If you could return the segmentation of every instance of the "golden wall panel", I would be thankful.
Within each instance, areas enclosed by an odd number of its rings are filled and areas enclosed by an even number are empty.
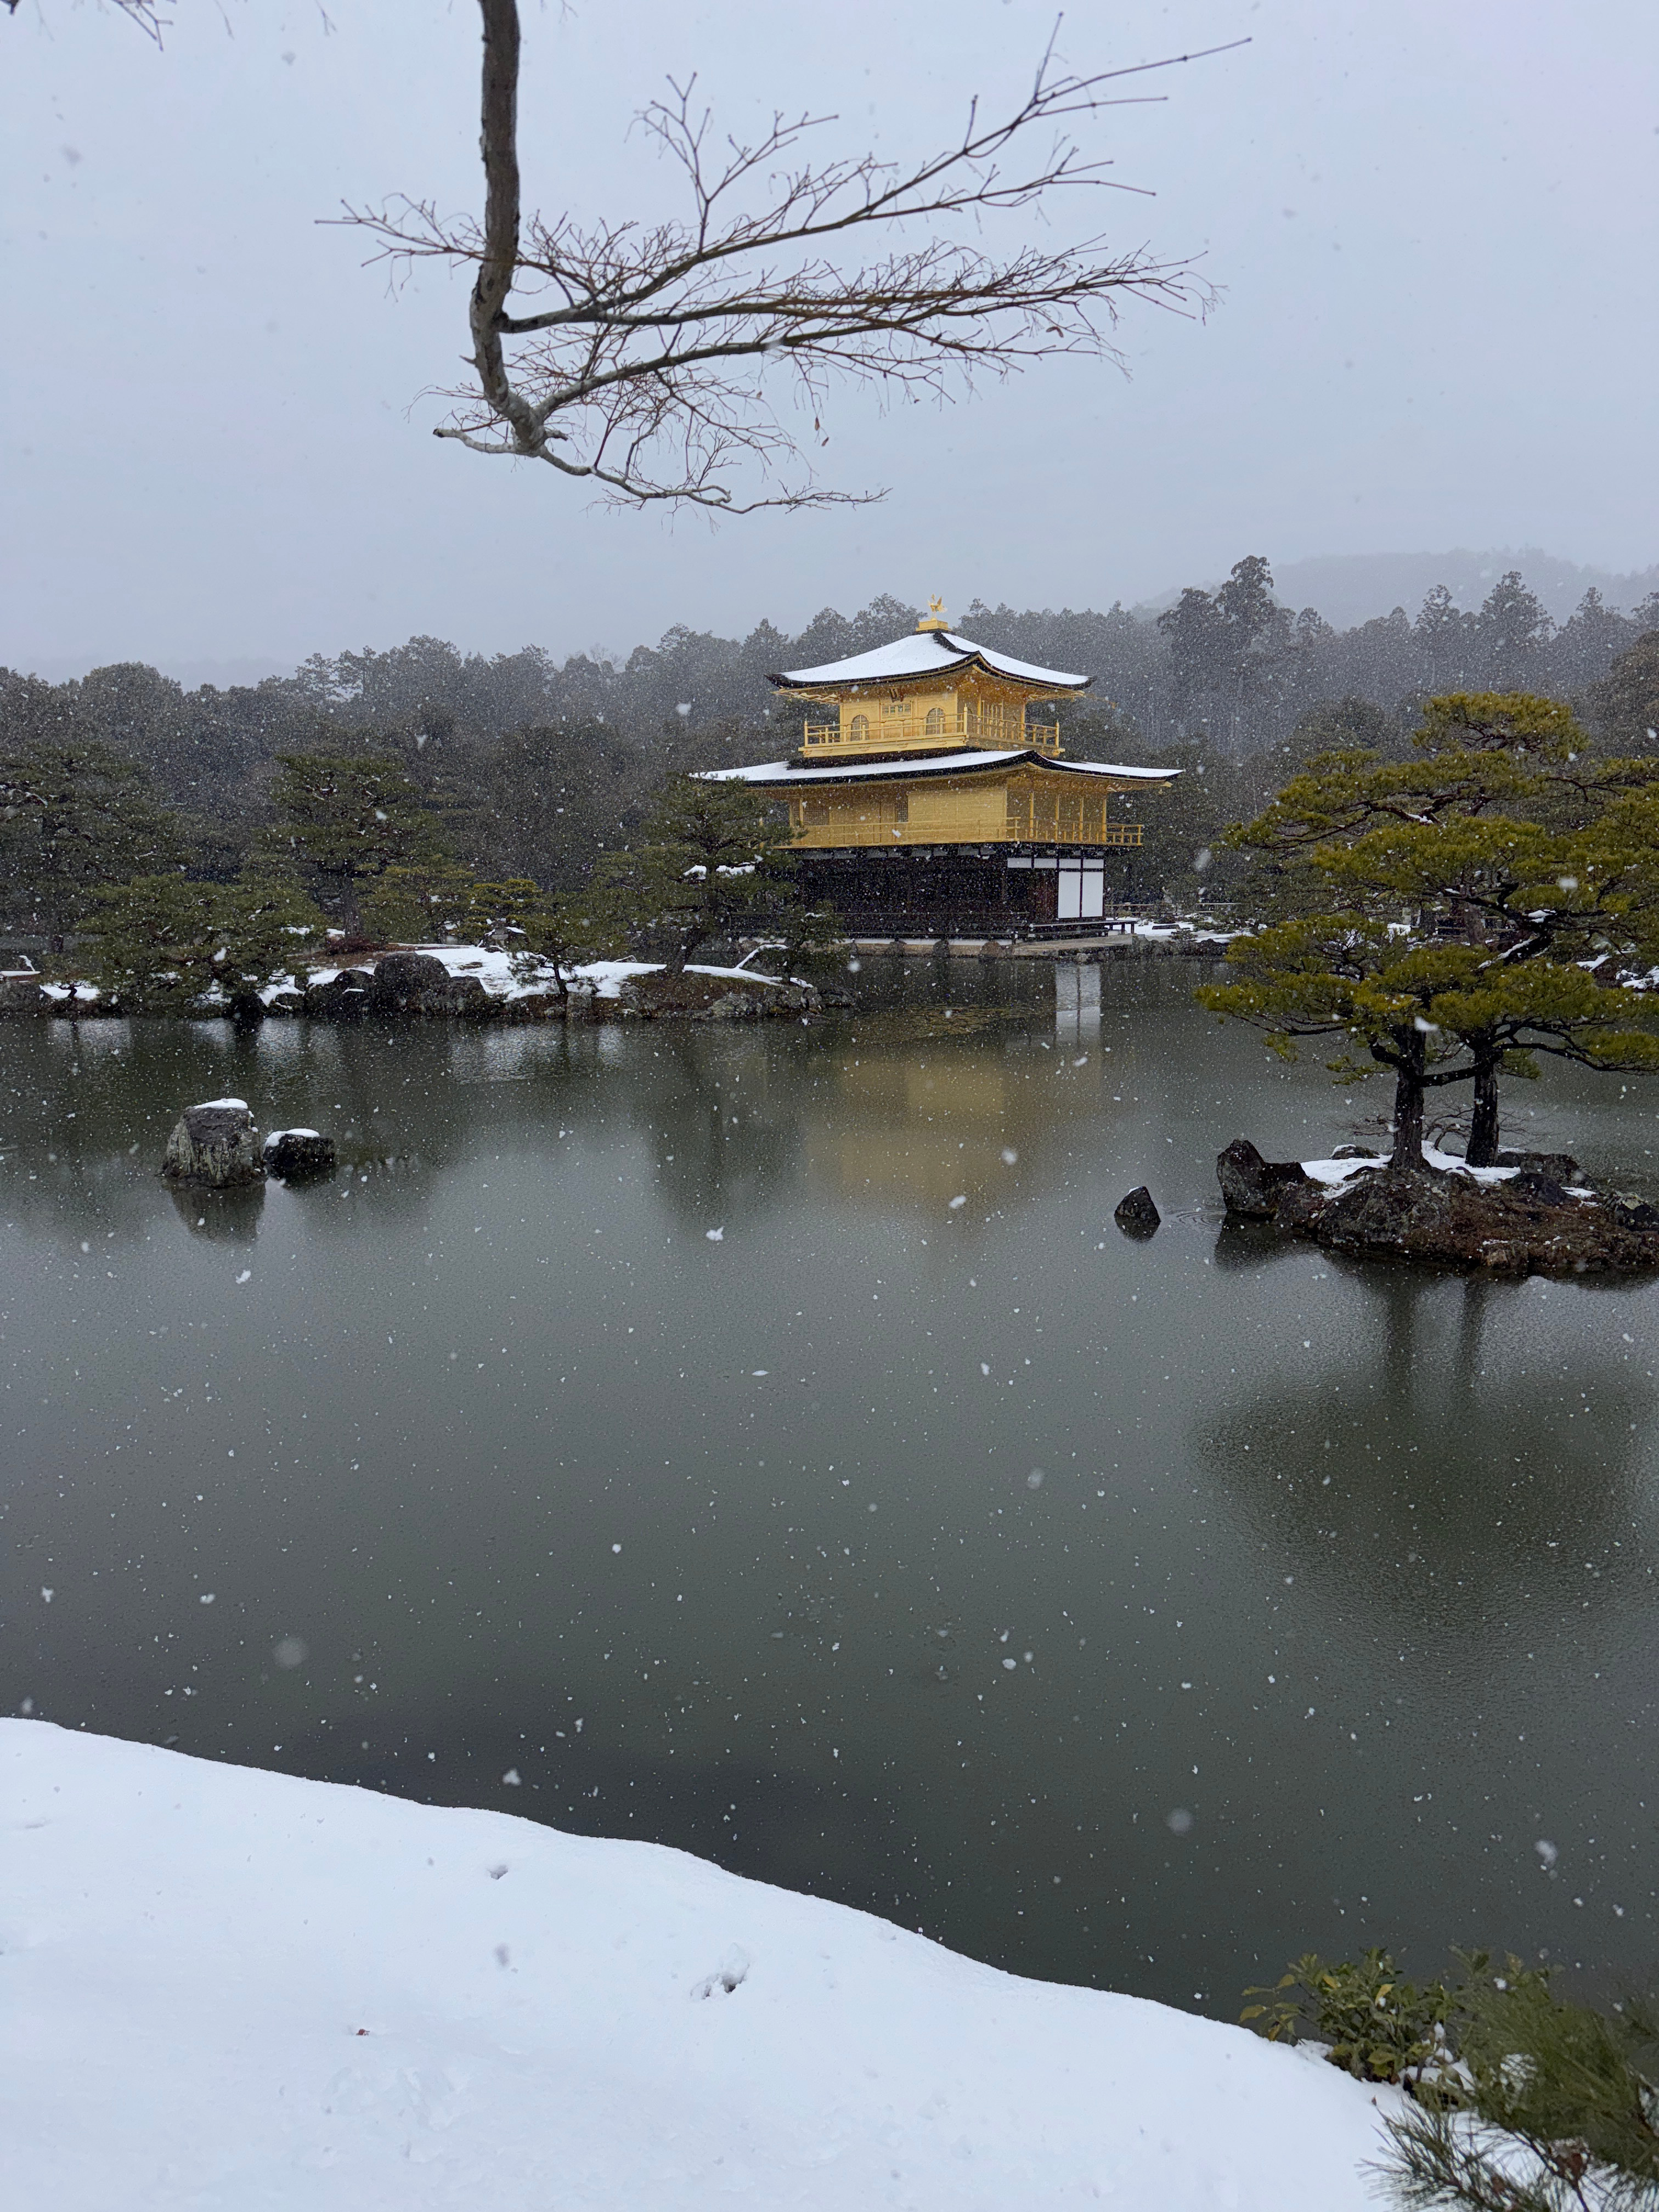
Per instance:
[[[1024,842],[1116,842],[1107,800],[1107,790],[1135,788],[1111,779],[1091,779],[1085,785],[1074,777],[1032,769],[1011,775],[984,775],[882,784],[874,778],[853,787],[821,787],[787,799],[799,847],[810,849],[866,845]]]

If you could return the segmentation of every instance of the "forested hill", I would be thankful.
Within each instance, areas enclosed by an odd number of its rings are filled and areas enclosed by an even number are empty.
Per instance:
[[[106,743],[144,766],[161,798],[192,819],[204,865],[231,861],[263,816],[274,756],[289,749],[372,744],[402,755],[445,817],[459,848],[484,866],[568,879],[625,827],[645,788],[667,767],[764,757],[794,743],[799,708],[772,693],[769,674],[859,653],[913,627],[917,610],[883,597],[850,618],[828,609],[793,638],[763,622],[741,641],[678,628],[616,662],[577,654],[560,663],[538,646],[486,659],[427,636],[392,649],[314,655],[292,675],[245,687],[189,691],[142,664],[118,665],[58,685],[0,671],[0,749],[44,742]],[[1425,696],[1457,689],[1525,689],[1570,698],[1619,725],[1621,743],[1646,744],[1648,678],[1603,698],[1613,663],[1659,623],[1659,594],[1622,613],[1589,592],[1570,620],[1557,625],[1517,573],[1504,575],[1477,611],[1460,611],[1448,589],[1345,631],[1278,603],[1267,562],[1250,556],[1214,593],[1191,587],[1160,615],[971,606],[952,611],[959,632],[1027,659],[1091,676],[1090,701],[1069,710],[1078,740],[1134,757],[1199,747],[1219,765],[1279,757],[1310,716],[1337,702],[1369,704],[1372,734],[1407,730]]]

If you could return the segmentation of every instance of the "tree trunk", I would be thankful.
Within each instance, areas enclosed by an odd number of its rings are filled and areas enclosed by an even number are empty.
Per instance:
[[[1474,1105],[1470,1132],[1466,1151],[1466,1161],[1470,1167],[1489,1167],[1496,1164],[1499,1144],[1498,1064],[1496,1058],[1483,1058],[1477,1062],[1474,1073]]]
[[[1393,1123],[1394,1139],[1390,1165],[1396,1170],[1421,1168],[1425,1097],[1425,1045],[1422,1035],[1413,1030],[1407,1037],[1397,1040],[1399,1056],[1395,1060],[1396,1085]]]
[[[336,878],[338,889],[340,924],[348,942],[359,938],[362,927],[358,879],[353,872],[347,870],[339,872]]]

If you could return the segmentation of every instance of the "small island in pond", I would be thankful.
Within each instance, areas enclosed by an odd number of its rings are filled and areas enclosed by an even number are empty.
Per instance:
[[[1454,1156],[1428,1150],[1419,1166],[1402,1166],[1346,1146],[1328,1161],[1270,1163],[1247,1138],[1229,1144],[1218,1158],[1218,1176],[1230,1218],[1269,1222],[1275,1229],[1356,1258],[1406,1260],[1509,1275],[1640,1272],[1659,1267],[1659,1210],[1635,1194],[1601,1194],[1584,1182],[1578,1164],[1567,1154],[1503,1152],[1492,1168],[1473,1168]]]

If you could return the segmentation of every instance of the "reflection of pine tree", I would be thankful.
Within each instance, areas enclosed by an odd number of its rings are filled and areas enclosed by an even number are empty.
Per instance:
[[[1322,1261],[1331,1268],[1330,1297],[1340,1314],[1340,1342],[1325,1358],[1302,1353],[1294,1381],[1279,1362],[1268,1376],[1194,1416],[1195,1448],[1256,1536],[1293,1554],[1297,1582],[1346,1616],[1373,1620],[1379,1635],[1417,1644],[1431,1636],[1474,1654],[1493,1620],[1577,1613],[1586,1592],[1584,1562],[1598,1561],[1600,1592],[1642,1588],[1659,1560],[1633,1534],[1649,1404],[1640,1369],[1574,1336],[1572,1405],[1545,1399],[1526,1376],[1519,1287],[1475,1276],[1459,1283]],[[1306,1252],[1284,1251],[1280,1281],[1307,1263]],[[1587,1300],[1607,1295],[1586,1287],[1550,1294]]]

